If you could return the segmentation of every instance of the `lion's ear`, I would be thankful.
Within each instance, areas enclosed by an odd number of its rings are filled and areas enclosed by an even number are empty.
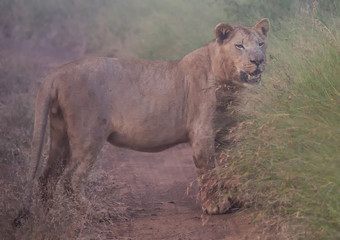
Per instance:
[[[219,23],[215,28],[215,33],[216,41],[220,44],[222,44],[224,40],[228,38],[230,33],[233,29],[233,27],[228,24],[224,23]]]
[[[254,26],[254,29],[266,37],[268,33],[270,28],[270,24],[268,19],[265,18],[261,20]]]

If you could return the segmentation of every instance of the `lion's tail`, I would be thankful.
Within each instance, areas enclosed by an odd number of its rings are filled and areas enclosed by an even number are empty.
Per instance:
[[[46,78],[43,82],[40,88],[36,99],[35,110],[35,116],[33,136],[32,140],[31,149],[31,154],[29,160],[28,166],[29,166],[27,178],[27,183],[25,191],[24,208],[28,213],[31,203],[33,188],[34,181],[39,164],[44,141],[44,139],[48,117],[49,109],[51,104],[53,83],[53,78]]]

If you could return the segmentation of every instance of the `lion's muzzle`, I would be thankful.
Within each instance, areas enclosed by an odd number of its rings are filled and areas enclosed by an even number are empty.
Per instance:
[[[260,84],[261,82],[261,74],[262,72],[258,69],[256,70],[252,73],[249,74],[245,72],[241,71],[240,73],[240,77],[242,81],[243,82],[249,84]]]

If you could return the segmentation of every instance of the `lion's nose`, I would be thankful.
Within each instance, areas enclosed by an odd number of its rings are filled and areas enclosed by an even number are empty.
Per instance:
[[[258,66],[264,62],[264,59],[263,58],[259,58],[257,59],[251,59],[250,62],[256,65],[257,66]]]

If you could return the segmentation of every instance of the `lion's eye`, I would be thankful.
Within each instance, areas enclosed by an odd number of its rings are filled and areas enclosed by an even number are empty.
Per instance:
[[[245,49],[243,45],[241,44],[237,44],[234,46],[238,49]]]
[[[259,45],[261,47],[265,46],[264,45],[264,42],[260,42]]]

